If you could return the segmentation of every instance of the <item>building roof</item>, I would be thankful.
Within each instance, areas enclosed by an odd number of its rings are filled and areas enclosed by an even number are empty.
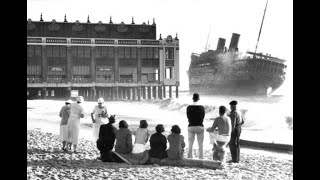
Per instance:
[[[42,21],[42,17],[40,21],[33,21],[30,19],[28,19],[27,24],[27,36],[32,37],[64,37],[87,38],[106,38],[129,39],[152,39],[156,40],[156,25],[154,21],[151,25],[145,23],[139,24],[135,24],[133,18],[131,24],[126,24],[122,22],[118,24],[112,22],[111,17],[109,23],[103,23],[100,21],[96,23],[91,23],[88,16],[87,22],[81,22],[77,21],[75,22],[67,22],[66,17],[64,22],[58,22],[54,20],[50,21]]]

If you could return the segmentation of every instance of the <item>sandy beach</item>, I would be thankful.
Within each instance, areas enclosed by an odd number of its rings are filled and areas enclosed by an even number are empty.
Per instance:
[[[51,133],[47,133],[36,130],[28,130],[27,137],[27,178],[30,179],[124,179],[213,179],[271,179],[293,179],[293,164],[292,155],[288,154],[269,152],[260,153],[259,150],[246,149],[242,149],[241,154],[241,162],[238,164],[227,164],[225,168],[221,170],[214,170],[197,168],[164,166],[154,165],[129,165],[122,163],[104,163],[96,159],[99,154],[94,143],[81,137],[79,145],[79,153],[75,154],[70,152],[65,152],[61,150],[61,145],[57,135]],[[205,150],[205,159],[211,159],[212,155],[212,150]],[[230,153],[227,153],[227,159],[230,159]]]
[[[92,135],[92,129],[90,126],[90,121],[89,114],[86,114],[86,118],[81,121],[79,148],[79,153],[75,154],[65,152],[61,150],[62,146],[58,139],[60,118],[58,117],[57,112],[61,107],[55,107],[56,103],[48,106],[50,101],[28,102],[28,106],[27,111],[28,115],[27,120],[27,127],[28,131],[27,138],[27,175],[28,179],[253,179],[251,180],[260,179],[293,179],[293,154],[280,152],[269,151],[261,149],[241,148],[241,162],[237,164],[226,164],[225,168],[221,170],[214,170],[197,168],[164,166],[154,165],[132,165],[113,163],[104,163],[96,159],[99,154],[95,144],[89,139]],[[204,148],[205,152],[204,159],[212,159],[212,150],[207,137],[205,137]],[[130,117],[118,115],[118,119],[126,119],[131,124],[131,128],[135,128],[141,118],[137,117]],[[154,124],[159,123],[156,121],[150,123],[150,130],[154,130]],[[227,161],[231,159],[230,153],[228,148],[227,153]],[[167,125],[166,134],[169,133],[169,125]],[[185,156],[186,158],[188,148],[185,148]],[[197,157],[197,151],[194,151],[194,156]],[[196,141],[193,147],[197,148]],[[62,105],[62,101],[57,103]]]

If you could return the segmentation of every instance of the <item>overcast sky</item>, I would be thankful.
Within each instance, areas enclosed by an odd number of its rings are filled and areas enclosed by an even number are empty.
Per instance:
[[[152,24],[154,17],[157,27],[157,40],[161,32],[163,38],[169,35],[175,37],[177,32],[180,40],[180,78],[181,84],[180,89],[185,89],[188,87],[187,72],[190,62],[190,56],[192,52],[200,53],[204,50],[211,25],[211,30],[208,42],[211,50],[216,48],[219,37],[225,38],[227,48],[229,45],[232,33],[240,33],[240,38],[238,46],[240,51],[244,51],[249,50],[254,51],[265,6],[267,0],[158,0],[63,0],[27,0],[27,17],[35,21],[39,21],[42,12],[44,21],[50,21],[54,19],[59,22],[63,21],[66,13],[68,22],[74,22],[78,20],[86,23],[88,14],[92,23],[100,21],[107,24],[111,15],[114,23],[122,23],[130,24],[133,16],[136,24],[141,24],[144,22]],[[269,0],[262,31],[258,47],[258,52],[268,53],[274,56],[281,58],[286,59],[288,66],[286,80],[279,92],[283,92],[292,94],[293,48],[293,0]]]

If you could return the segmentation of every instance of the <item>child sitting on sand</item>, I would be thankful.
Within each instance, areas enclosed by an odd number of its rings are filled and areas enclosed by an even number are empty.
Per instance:
[[[132,152],[134,154],[138,154],[144,152],[146,150],[146,146],[145,144],[147,143],[150,136],[150,131],[147,129],[148,125],[147,121],[146,120],[142,120],[141,119],[139,128],[135,131],[132,132],[133,135],[135,135],[135,141]]]

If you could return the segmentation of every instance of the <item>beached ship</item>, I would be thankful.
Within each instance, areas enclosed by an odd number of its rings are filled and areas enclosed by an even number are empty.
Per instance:
[[[274,91],[282,85],[285,79],[286,69],[286,60],[271,56],[270,54],[264,54],[256,52],[261,32],[264,17],[267,5],[266,5],[256,47],[255,52],[247,51],[244,55],[238,51],[238,45],[240,34],[233,33],[228,50],[225,46],[225,39],[219,38],[216,50],[209,50],[200,54],[192,53],[191,56],[191,63],[187,72],[189,80],[189,92],[192,93],[196,92],[198,93],[212,95],[265,95]]]

